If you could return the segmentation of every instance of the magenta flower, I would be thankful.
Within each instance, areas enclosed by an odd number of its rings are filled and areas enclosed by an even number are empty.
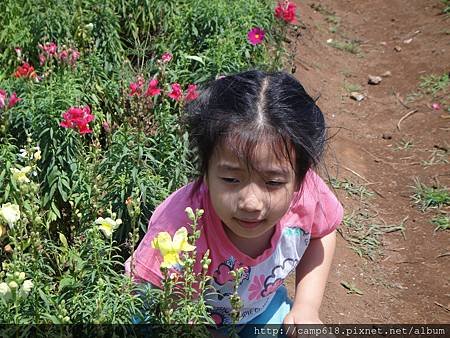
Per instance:
[[[277,6],[275,9],[275,15],[278,19],[283,20],[287,23],[297,23],[296,20],[296,4],[292,2],[286,0],[282,2],[278,2]]]
[[[0,89],[0,109],[4,107],[5,105],[5,103],[7,95],[6,91],[2,89]]]
[[[70,49],[69,51],[71,52],[70,59],[69,63],[72,65],[74,65],[79,58],[80,56],[80,52],[78,50],[74,49]]]
[[[163,63],[167,63],[171,61],[173,57],[172,53],[166,52],[162,54],[161,59]]]
[[[10,108],[17,104],[17,102],[21,101],[22,99],[18,97],[17,96],[15,92],[13,92],[10,97],[9,100],[8,104],[8,108]]]
[[[46,60],[46,58],[44,54],[39,54],[39,60],[40,66],[43,66],[45,64]]]
[[[82,134],[90,133],[93,131],[89,128],[88,123],[92,121],[95,117],[91,114],[90,107],[87,105],[83,107],[70,107],[62,116],[64,119],[60,124],[61,127],[68,128],[77,129],[81,135]]]
[[[140,95],[142,90],[142,87],[144,83],[144,79],[142,77],[138,77],[137,80],[138,81],[132,82],[130,83],[129,87],[131,91],[129,95],[131,96],[136,95]]]
[[[66,50],[64,50],[59,53],[59,57],[61,61],[66,61],[68,57],[68,51]]]
[[[195,84],[189,84],[188,87],[187,92],[185,98],[186,101],[190,101],[195,100],[198,96],[199,95],[197,91],[197,85]]]
[[[152,79],[149,83],[148,87],[144,95],[145,96],[150,96],[152,97],[160,94],[161,93],[161,89],[157,87],[158,85],[158,80],[156,79]]]
[[[175,83],[171,85],[171,87],[172,91],[168,94],[169,97],[176,101],[180,100],[181,96],[182,98],[182,93],[181,86],[177,83]]]
[[[255,45],[262,43],[263,39],[264,39],[265,33],[262,29],[258,27],[254,27],[249,32],[248,31],[247,38],[250,44]]]

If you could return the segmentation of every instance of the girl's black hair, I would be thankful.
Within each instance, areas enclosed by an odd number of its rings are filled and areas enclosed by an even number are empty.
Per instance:
[[[254,70],[220,78],[208,83],[201,89],[199,97],[185,106],[186,115],[185,120],[189,134],[191,146],[197,151],[199,162],[199,169],[201,176],[206,176],[210,159],[217,146],[227,146],[241,159],[248,163],[256,144],[264,142],[271,146],[277,156],[287,156],[295,172],[297,181],[300,186],[308,170],[317,165],[324,149],[326,130],[323,114],[302,86],[294,77],[283,72],[266,72]],[[295,164],[290,156],[292,147],[295,151]]]

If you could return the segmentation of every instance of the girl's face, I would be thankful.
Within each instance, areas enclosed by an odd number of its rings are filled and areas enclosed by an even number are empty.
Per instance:
[[[256,146],[252,162],[248,165],[239,160],[240,159],[224,146],[217,147],[209,163],[206,179],[213,207],[221,220],[228,229],[239,237],[256,239],[274,227],[288,209],[293,198],[296,187],[295,173],[288,159],[283,156],[276,157],[270,145],[260,144]]]

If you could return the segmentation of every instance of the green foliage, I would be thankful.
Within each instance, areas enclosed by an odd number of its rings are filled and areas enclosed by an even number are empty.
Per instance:
[[[438,75],[432,74],[431,75],[423,76],[420,79],[421,81],[419,85],[419,88],[427,94],[431,94],[432,96],[436,96],[436,94],[448,87],[450,85],[450,81],[449,74]]]
[[[9,296],[0,298],[0,323],[127,323],[138,311],[142,301],[134,296],[134,285],[123,273],[123,261],[134,249],[154,209],[174,190],[185,184],[195,176],[194,154],[188,149],[188,139],[179,122],[184,102],[170,99],[167,94],[172,83],[179,82],[184,91],[190,83],[199,84],[218,75],[251,68],[280,69],[286,54],[283,49],[286,26],[274,20],[272,0],[231,1],[215,0],[172,1],[152,0],[68,0],[6,0],[0,3],[0,88],[10,98],[14,91],[21,100],[11,107],[2,103],[0,110],[0,205],[20,209],[20,219],[13,225],[0,217],[0,286],[12,284]],[[95,119],[87,124],[92,131],[82,135],[77,128],[62,128],[62,116],[69,108],[88,106]],[[162,94],[154,97],[131,96],[129,84],[139,78],[158,79]],[[196,322],[208,322],[207,309],[187,299],[182,306],[188,311],[174,316],[175,322],[183,322],[194,312]],[[254,47],[247,42],[247,31],[257,26],[266,30],[265,43]],[[114,223],[113,236],[100,234],[99,217]],[[63,61],[62,52],[68,50],[80,52],[79,58],[72,62]],[[16,71],[26,62],[33,66],[33,72],[16,78]],[[43,50],[47,43],[55,43],[55,53],[47,56]],[[174,59],[165,65],[160,59],[163,52],[170,52]],[[157,290],[152,290],[152,297],[161,305]]]
[[[450,193],[448,187],[438,185],[428,186],[422,183],[416,177],[415,182],[415,193],[411,196],[415,204],[419,206],[422,211],[424,211],[430,208],[439,208],[445,206],[450,205]]]

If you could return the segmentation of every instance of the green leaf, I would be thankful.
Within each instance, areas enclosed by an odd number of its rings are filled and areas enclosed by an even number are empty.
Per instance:
[[[185,58],[189,59],[194,60],[200,63],[204,66],[205,66],[205,63],[202,57],[197,56],[185,55]]]
[[[65,249],[68,249],[68,243],[66,238],[64,234],[60,232],[59,233],[59,238]]]

